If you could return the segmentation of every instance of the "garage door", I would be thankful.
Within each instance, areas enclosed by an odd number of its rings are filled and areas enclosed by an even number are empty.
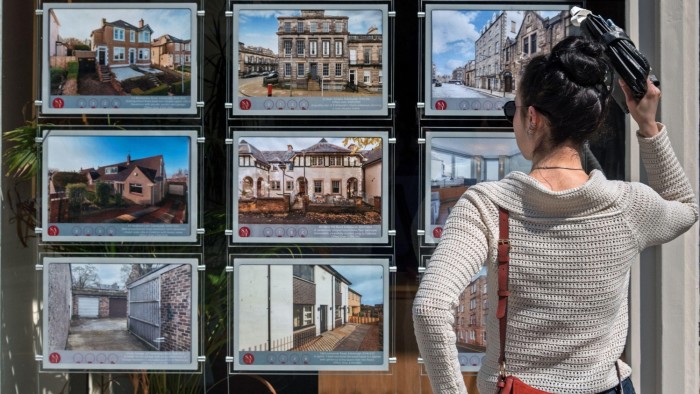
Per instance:
[[[181,196],[185,196],[185,187],[184,185],[174,184],[169,184],[168,187],[169,191],[168,189],[169,194]]]
[[[91,297],[78,297],[78,314],[80,317],[97,318],[99,311],[99,298]]]
[[[127,302],[125,298],[109,298],[109,317],[122,318],[127,317]]]

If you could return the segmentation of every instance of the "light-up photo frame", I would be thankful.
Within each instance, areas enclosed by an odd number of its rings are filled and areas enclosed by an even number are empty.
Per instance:
[[[261,115],[268,116],[351,115],[387,116],[388,112],[388,32],[388,6],[383,4],[283,4],[266,2],[255,4],[233,4],[233,23],[232,86],[233,116],[246,116]]]
[[[503,104],[514,98],[523,69],[529,59],[536,55],[549,53],[556,43],[579,30],[571,24],[569,10],[575,3],[558,3],[530,4],[526,3],[510,4],[494,2],[495,3],[435,4],[426,5],[426,27],[424,83],[425,101],[425,114],[443,116],[501,116]]]
[[[234,371],[319,371],[323,370],[354,371],[388,371],[389,318],[389,260],[377,258],[334,258],[314,259],[294,258],[268,259],[234,258],[233,338]]]
[[[195,3],[43,3],[43,18],[41,111],[48,115],[89,114],[193,115],[197,113],[198,75],[197,8]]]

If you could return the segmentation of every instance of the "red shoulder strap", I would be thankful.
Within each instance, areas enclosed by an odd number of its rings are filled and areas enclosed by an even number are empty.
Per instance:
[[[505,362],[505,348],[507,317],[507,303],[509,294],[508,287],[509,265],[509,253],[510,249],[509,230],[509,222],[508,224],[509,215],[508,211],[499,207],[499,234],[497,259],[498,265],[498,304],[496,316],[499,320],[500,348],[499,364],[504,368]]]

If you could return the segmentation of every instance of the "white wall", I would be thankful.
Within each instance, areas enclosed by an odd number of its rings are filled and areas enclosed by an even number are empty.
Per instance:
[[[328,308],[334,306],[333,303],[334,286],[333,281],[334,277],[327,271],[317,265],[318,266],[314,266],[314,270],[316,289],[316,306],[325,305],[326,317],[326,330],[330,330],[333,328],[332,324],[334,320],[334,311]],[[315,318],[316,318],[317,335],[321,334],[321,314],[317,309]]]
[[[238,330],[238,350],[265,350],[267,349],[260,346],[267,346],[268,332],[268,312],[267,308],[268,288],[268,277],[267,270],[268,266],[264,265],[241,265],[238,273],[239,277],[237,281],[238,287],[237,315],[241,321],[234,325]]]
[[[293,265],[272,265],[270,285],[271,293],[271,308],[270,312],[271,328],[270,336],[273,350],[281,351],[293,348]]]

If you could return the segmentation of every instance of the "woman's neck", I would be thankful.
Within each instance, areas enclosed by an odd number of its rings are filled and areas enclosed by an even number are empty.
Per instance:
[[[534,155],[532,162],[533,163],[530,176],[534,178],[547,188],[553,191],[560,191],[578,187],[585,183],[588,179],[588,175],[583,168],[581,159],[578,148],[570,144],[565,143],[543,154],[538,155]]]

